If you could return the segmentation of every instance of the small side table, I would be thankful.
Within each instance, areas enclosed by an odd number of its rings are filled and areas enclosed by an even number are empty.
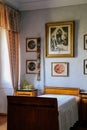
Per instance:
[[[36,97],[38,94],[38,90],[36,89],[21,89],[16,91],[16,96],[29,96]]]
[[[86,120],[87,122],[87,92],[81,92],[80,95],[81,99],[80,106],[80,120],[84,120],[82,121]]]

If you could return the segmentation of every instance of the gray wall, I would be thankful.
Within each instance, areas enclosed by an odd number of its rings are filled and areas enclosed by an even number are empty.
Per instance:
[[[42,90],[44,86],[51,86],[70,87],[78,87],[84,90],[87,90],[87,75],[84,75],[83,70],[83,60],[87,58],[87,51],[85,50],[84,49],[84,42],[83,38],[84,34],[87,34],[87,5],[79,5],[77,6],[73,6],[57,8],[48,9],[31,11],[27,11],[21,12],[20,35],[20,78],[21,84],[24,79],[25,79],[30,83],[34,85],[36,89],[37,88],[38,88]],[[69,21],[71,21],[74,20],[75,22],[75,40],[74,45],[75,43],[74,50],[75,56],[72,58],[46,58],[45,55],[45,24],[49,22]],[[31,38],[33,37],[41,37],[41,80],[39,81],[37,81],[37,75],[35,74],[26,74],[26,60],[29,59],[36,59],[36,54],[34,53],[32,54],[28,52],[26,52],[26,38]],[[68,62],[69,64],[69,76],[67,77],[52,77],[51,74],[51,62]]]

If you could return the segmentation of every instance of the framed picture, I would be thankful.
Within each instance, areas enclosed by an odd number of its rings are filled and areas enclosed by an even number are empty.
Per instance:
[[[29,74],[36,74],[37,72],[37,60],[26,60],[26,73]]]
[[[84,74],[87,74],[87,59],[85,59],[84,62]]]
[[[73,57],[74,55],[73,49],[74,43],[74,21],[70,21],[68,22],[64,22],[48,23],[46,25],[46,30],[45,28],[46,36],[46,57],[50,58],[55,57]]]
[[[37,51],[37,43],[38,39],[37,41],[38,38],[26,38],[26,52],[32,52]]]
[[[84,50],[87,50],[87,34],[85,34],[84,37]]]
[[[68,63],[66,62],[52,62],[51,65],[51,72],[52,76],[68,76]]]

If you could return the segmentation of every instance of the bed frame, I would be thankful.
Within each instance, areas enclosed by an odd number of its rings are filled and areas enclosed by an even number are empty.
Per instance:
[[[8,106],[7,126],[7,130],[59,130],[59,126],[58,115],[57,99],[55,98],[49,98],[33,97],[15,96],[7,96]],[[48,86],[50,87],[45,87],[44,92],[44,94],[49,94],[47,93],[54,94],[64,94],[75,95],[79,96],[79,92],[80,92],[79,88],[70,88],[52,87]]]

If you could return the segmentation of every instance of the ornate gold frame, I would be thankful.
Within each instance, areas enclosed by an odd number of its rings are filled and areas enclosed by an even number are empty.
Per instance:
[[[46,57],[50,58],[59,57],[73,57],[74,55],[74,49],[73,51],[74,43],[74,21],[69,21],[67,22],[60,22],[50,23],[46,23],[45,27],[46,39]],[[55,44],[51,42],[53,41],[52,40],[53,36],[56,40],[54,40],[58,42],[56,42],[57,44],[57,49],[59,50],[51,50],[55,48],[52,48],[52,44]],[[62,33],[62,39],[60,43],[59,43],[57,39],[58,39],[58,37],[57,32],[58,34],[60,29]]]

